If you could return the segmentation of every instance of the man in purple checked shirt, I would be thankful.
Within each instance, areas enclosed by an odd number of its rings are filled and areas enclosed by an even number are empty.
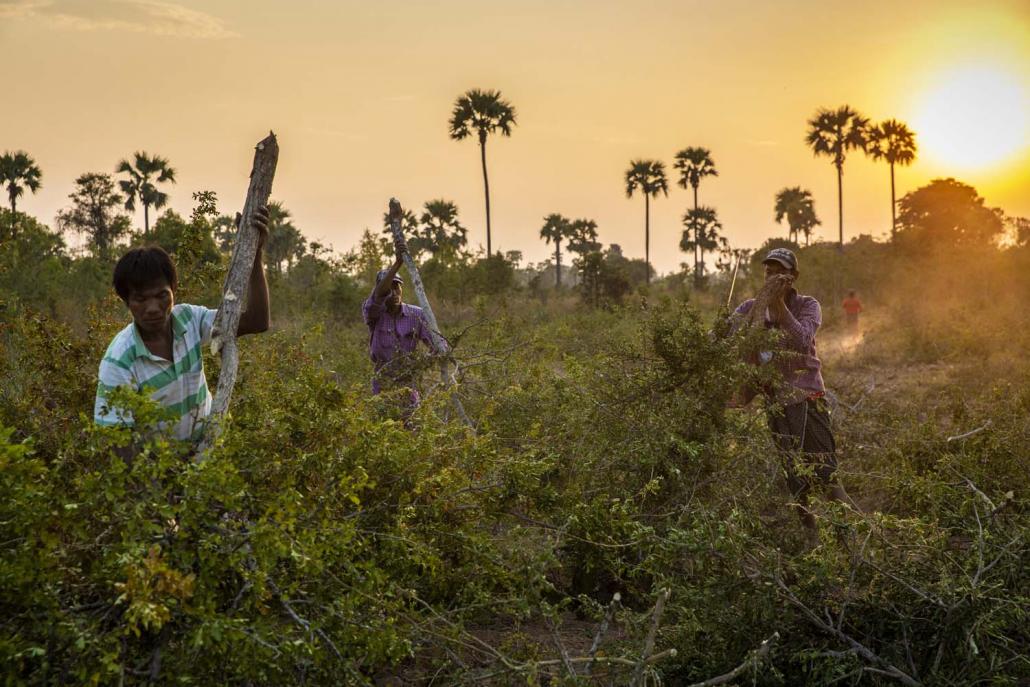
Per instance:
[[[831,498],[855,506],[836,478],[836,449],[821,370],[821,362],[816,353],[815,336],[821,324],[821,306],[814,297],[799,294],[793,285],[799,275],[797,258],[793,252],[784,248],[775,248],[763,260],[767,284],[775,287],[763,318],[765,328],[781,331],[780,344],[774,351],[760,351],[755,364],[774,364],[786,383],[768,401],[768,424],[783,462],[786,480],[810,544],[818,544],[818,530],[814,516],[807,507],[812,478],[797,471],[800,460],[829,491]],[[734,327],[750,312],[757,301],[750,299],[740,305],[730,318]]]
[[[370,334],[369,343],[370,355],[375,367],[375,374],[372,381],[372,394],[378,394],[385,389],[408,388],[411,395],[410,410],[418,405],[420,398],[415,382],[415,371],[412,358],[420,340],[433,350],[433,342],[429,326],[425,319],[421,308],[402,302],[403,281],[398,274],[407,248],[404,241],[395,242],[395,261],[389,268],[377,272],[375,289],[363,304],[362,313]]]

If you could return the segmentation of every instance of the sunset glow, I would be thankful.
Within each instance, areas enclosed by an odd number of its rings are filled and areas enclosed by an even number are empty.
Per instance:
[[[1007,162],[1025,152],[1030,142],[1030,109],[1027,84],[1014,73],[999,67],[976,66],[953,70],[929,88],[912,123],[926,156],[955,168],[957,172],[978,170]]]
[[[497,89],[519,112],[513,135],[491,140],[488,156],[494,248],[521,251],[527,263],[551,259],[551,250],[538,236],[543,217],[555,212],[596,220],[602,244],[618,244],[628,255],[644,257],[643,201],[625,198],[623,175],[630,159],[657,159],[671,168],[675,152],[692,145],[709,149],[720,175],[704,180],[698,203],[715,207],[732,245],[752,248],[783,229],[773,221],[774,194],[781,187],[799,185],[810,191],[820,220],[812,240],[836,239],[837,183],[832,165],[804,145],[805,123],[818,109],[847,105],[875,123],[895,118],[912,130],[917,148],[913,162],[896,172],[898,198],[935,178],[953,177],[974,185],[990,202],[1017,216],[1030,215],[1030,12],[1025,0],[1005,0],[975,5],[957,0],[919,0],[900,4],[873,0],[865,6],[797,0],[786,3],[687,3],[659,0],[647,9],[617,2],[518,3],[499,15],[493,6],[468,0],[392,3],[389,10],[355,0],[294,5],[265,0],[243,3],[188,0],[0,0],[0,58],[14,67],[5,79],[5,100],[17,105],[0,109],[1,150],[27,150],[45,171],[41,189],[21,200],[20,207],[50,224],[67,203],[77,177],[86,172],[113,173],[119,160],[139,149],[168,158],[177,173],[167,207],[189,217],[195,190],[217,191],[220,212],[234,213],[242,201],[250,150],[272,128],[284,151],[274,191],[304,235],[343,252],[357,245],[364,230],[380,231],[387,198],[415,208],[436,197],[456,203],[473,251],[487,245],[483,177],[476,143],[451,141],[446,124],[456,97],[470,88]],[[847,158],[843,220],[853,234],[884,236],[890,232],[889,176],[884,164],[854,152]],[[668,194],[651,203],[651,252],[658,272],[679,270],[683,214],[694,197],[672,177]],[[847,31],[810,31],[812,21]]]

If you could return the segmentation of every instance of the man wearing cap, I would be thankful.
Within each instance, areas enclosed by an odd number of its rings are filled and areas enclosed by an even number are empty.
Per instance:
[[[425,319],[421,308],[402,302],[403,281],[398,272],[403,263],[403,256],[407,249],[404,241],[395,242],[395,261],[388,269],[380,270],[376,276],[376,285],[371,295],[363,304],[362,310],[364,320],[369,329],[369,350],[376,371],[372,381],[372,394],[379,394],[383,389],[406,388],[410,390],[412,408],[419,403],[419,395],[414,382],[415,372],[412,368],[411,357],[415,352],[420,340],[432,349],[433,343],[429,326]]]
[[[834,474],[836,469],[835,444],[819,359],[816,354],[815,335],[821,324],[821,306],[814,297],[799,294],[793,285],[799,275],[797,258],[793,252],[785,248],[777,248],[770,251],[763,261],[769,297],[764,319],[764,327],[782,332],[779,349],[760,353],[758,364],[775,364],[785,383],[770,399],[768,422],[776,445],[783,459],[788,485],[810,542],[818,542],[818,532],[814,516],[807,508],[807,499],[811,486],[809,477],[798,474],[796,461],[801,456],[821,483],[829,487],[832,499],[851,503],[846,493],[836,480]],[[756,299],[748,299],[736,309],[730,321],[739,323],[755,308]]]

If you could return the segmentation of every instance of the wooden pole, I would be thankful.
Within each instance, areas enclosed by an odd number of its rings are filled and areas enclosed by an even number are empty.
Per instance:
[[[258,208],[267,205],[277,164],[279,149],[274,133],[270,132],[256,147],[250,182],[238,229],[236,242],[223,288],[223,298],[214,321],[211,345],[213,353],[221,356],[221,370],[205,432],[198,455],[202,457],[218,438],[223,428],[224,415],[227,411],[236,379],[239,360],[236,334],[257,251],[258,233],[251,225],[254,214]]]
[[[742,253],[738,252],[736,258],[730,287],[726,304],[727,310],[731,305],[732,299],[735,287],[735,283],[737,279],[738,271],[741,259]]]
[[[443,383],[450,388],[454,383],[454,379],[451,373],[447,356],[450,352],[450,347],[442,335],[428,298],[417,265],[409,252],[405,251],[403,255],[403,259],[408,271],[411,282],[429,328],[434,351],[441,359],[441,374]],[[394,197],[389,200],[389,214],[391,231],[396,241],[404,242],[401,221],[403,213],[400,203]],[[457,395],[452,395],[452,400],[459,415],[468,426],[475,427],[467,415]]]

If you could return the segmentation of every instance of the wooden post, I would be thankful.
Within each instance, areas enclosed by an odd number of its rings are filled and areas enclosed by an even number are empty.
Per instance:
[[[250,226],[256,210],[268,203],[278,159],[279,149],[274,133],[270,131],[270,135],[257,144],[248,190],[238,229],[236,242],[223,288],[223,298],[214,321],[211,345],[213,353],[221,356],[221,370],[205,433],[197,456],[203,456],[219,437],[223,428],[224,416],[228,408],[236,378],[239,360],[236,334],[242,312],[257,251],[258,233]]]
[[[731,305],[739,267],[742,255],[739,251],[737,254],[728,295],[726,304],[727,310]]]
[[[453,386],[454,382],[447,356],[450,352],[450,347],[441,334],[439,327],[426,293],[418,268],[410,253],[404,251],[403,259],[406,266],[416,295],[430,330],[430,336],[433,342],[434,351],[441,359],[440,363],[442,380],[447,387]],[[389,214],[391,231],[396,241],[404,242],[401,221],[403,213],[400,203],[394,197],[389,200]],[[468,426],[474,428],[473,424],[467,415],[457,395],[452,395],[452,400],[459,415]]]

